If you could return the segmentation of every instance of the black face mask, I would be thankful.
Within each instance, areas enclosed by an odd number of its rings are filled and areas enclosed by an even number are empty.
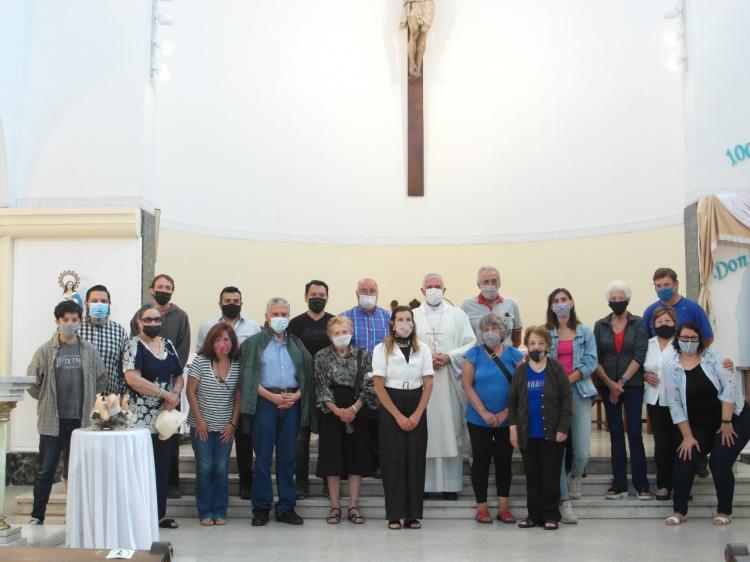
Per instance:
[[[154,299],[158,304],[163,306],[170,302],[173,293],[164,292],[160,291],[154,291]]]
[[[622,315],[628,307],[629,301],[625,300],[626,301],[610,301],[609,306],[616,316]]]
[[[669,339],[673,337],[676,331],[675,326],[666,325],[662,325],[655,328],[655,332],[658,337],[665,339]]]
[[[318,313],[322,312],[325,308],[328,299],[319,298],[315,298],[310,298],[308,302],[309,309],[314,313]]]
[[[543,352],[540,350],[536,349],[528,352],[529,356],[534,362],[539,362],[543,356]]]
[[[241,310],[241,305],[231,303],[227,304],[221,305],[222,314],[225,318],[229,319],[233,319],[237,318],[240,314]]]
[[[161,325],[147,325],[143,327],[143,333],[150,338],[155,338],[160,334],[162,329]]]

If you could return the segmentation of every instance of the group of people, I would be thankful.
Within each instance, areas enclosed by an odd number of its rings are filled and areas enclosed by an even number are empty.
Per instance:
[[[698,304],[680,295],[676,272],[660,267],[652,276],[658,300],[639,317],[628,310],[632,290],[624,282],[611,282],[605,294],[611,312],[589,328],[577,317],[573,295],[564,287],[552,290],[547,300],[546,323],[524,328],[516,301],[500,294],[500,274],[495,267],[481,267],[476,277],[479,293],[455,307],[447,299],[443,276],[430,272],[423,278],[421,307],[396,306],[390,311],[378,306],[378,284],[371,278],[357,282],[356,306],[335,316],[325,311],[330,287],[318,279],[305,284],[306,311],[292,318],[288,300],[279,297],[268,300],[263,327],[242,315],[242,295],[238,287],[224,287],[219,296],[220,316],[200,326],[194,358],[190,358],[190,326],[186,313],[171,301],[175,280],[159,274],[150,286],[153,300],[135,312],[130,335],[109,317],[110,294],[102,284],[87,290],[84,312],[76,302],[64,301],[55,308],[57,332],[36,351],[28,370],[38,380],[29,393],[39,400],[40,466],[34,489],[33,523],[43,523],[55,468],[62,453],[66,472],[72,430],[87,425],[96,393],[130,393],[138,424],[152,431],[160,527],[176,528],[179,523],[166,516],[166,499],[178,484],[176,438],[158,440],[153,422],[161,411],[179,407],[184,384],[190,408],[188,421],[196,462],[196,502],[201,525],[224,525],[227,521],[229,458],[235,446],[242,498],[252,500],[252,526],[266,526],[273,509],[276,521],[301,526],[295,502],[310,493],[310,435],[319,434],[316,474],[332,504],[326,522],[337,525],[343,517],[341,482],[348,481],[347,519],[354,524],[366,523],[358,505],[362,477],[382,477],[388,529],[420,528],[425,498],[438,494],[450,501],[462,490],[464,453],[471,449],[471,481],[477,504],[476,522],[493,523],[487,498],[490,464],[494,461],[499,522],[555,530],[560,522],[577,523],[571,500],[579,499],[589,454],[592,404],[598,394],[604,403],[611,444],[612,483],[605,497],[614,500],[628,496],[626,434],[628,439],[633,487],[638,499],[673,500],[674,514],[665,520],[669,526],[685,522],[693,479],[707,456],[718,497],[716,525],[731,523],[734,463],[750,437],[750,416],[740,380],[733,373],[733,365],[710,348],[713,338],[710,322]],[[509,508],[512,450],[520,449],[527,483],[527,516],[518,521]],[[652,496],[642,436],[642,407],[645,400],[653,428],[658,490]],[[275,453],[278,502],[274,506],[271,467]]]

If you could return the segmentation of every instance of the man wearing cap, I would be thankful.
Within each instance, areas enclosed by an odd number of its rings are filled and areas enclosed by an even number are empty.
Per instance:
[[[293,525],[302,525],[305,521],[295,512],[296,496],[294,482],[296,437],[300,426],[310,426],[314,394],[312,357],[299,339],[289,332],[290,305],[286,299],[278,297],[268,300],[265,317],[268,325],[257,334],[247,339],[241,346],[240,373],[241,415],[253,416],[252,439],[256,460],[252,492],[253,526],[265,526],[268,522],[273,500],[273,490],[271,478],[271,465],[275,448],[277,484],[279,500],[275,507],[276,521]],[[245,423],[248,418],[244,417],[241,423]]]

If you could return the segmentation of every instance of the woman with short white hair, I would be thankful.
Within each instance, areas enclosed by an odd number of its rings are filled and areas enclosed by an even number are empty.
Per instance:
[[[643,366],[648,346],[648,331],[642,318],[626,311],[632,295],[630,287],[624,281],[613,281],[607,288],[606,297],[612,313],[596,322],[594,330],[598,360],[596,371],[599,377],[598,386],[605,408],[611,444],[611,456],[613,481],[606,493],[606,499],[619,499],[628,496],[627,471],[627,454],[625,446],[625,432],[627,431],[631,462],[632,482],[639,499],[652,499],[647,476],[647,465],[642,436],[642,408],[644,392],[644,371]],[[623,408],[627,419],[627,428],[623,428]]]

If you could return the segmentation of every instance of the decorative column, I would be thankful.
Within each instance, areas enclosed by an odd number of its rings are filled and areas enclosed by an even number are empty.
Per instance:
[[[5,505],[6,460],[8,444],[8,424],[12,410],[16,407],[17,402],[23,400],[25,390],[36,382],[34,377],[18,376],[0,376],[0,547],[7,546],[23,546],[27,540],[21,535],[21,526],[11,526],[6,522]]]

